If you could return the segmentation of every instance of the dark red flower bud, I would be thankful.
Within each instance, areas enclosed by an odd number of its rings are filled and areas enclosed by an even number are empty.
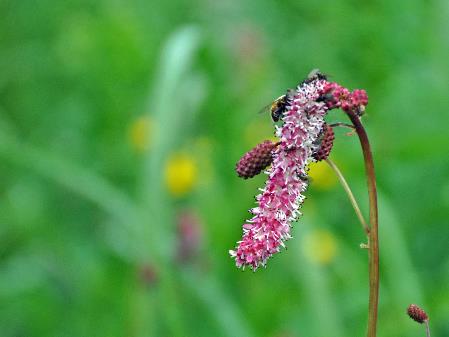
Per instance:
[[[312,156],[318,161],[324,160],[328,157],[331,150],[332,150],[333,144],[335,137],[334,132],[332,127],[327,124],[326,123],[323,127],[323,131],[321,137],[320,145],[316,152],[314,152]]]
[[[250,178],[258,174],[272,163],[273,158],[272,153],[273,149],[279,144],[273,142],[269,140],[267,140],[258,145],[243,156],[236,165],[236,171],[239,177],[241,177],[245,179]]]
[[[411,304],[408,308],[407,310],[407,314],[415,321],[421,324],[429,320],[428,316],[425,311],[416,305],[415,304]]]

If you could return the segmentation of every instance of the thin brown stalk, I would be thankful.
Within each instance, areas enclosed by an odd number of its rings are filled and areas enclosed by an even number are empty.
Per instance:
[[[352,130],[355,130],[355,127],[353,125],[341,122],[338,122],[330,124],[331,127],[344,127],[348,128]]]
[[[378,216],[377,193],[376,182],[372,152],[367,134],[361,122],[359,117],[353,110],[347,113],[347,114],[355,128],[360,141],[363,153],[367,178],[369,201],[369,208],[370,230],[368,236],[369,279],[369,301],[367,337],[376,337],[377,322],[378,314],[379,284],[379,254],[378,231]]]

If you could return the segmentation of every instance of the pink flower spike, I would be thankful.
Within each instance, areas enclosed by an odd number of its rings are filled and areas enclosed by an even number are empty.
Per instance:
[[[250,211],[254,216],[244,224],[242,240],[238,242],[236,249],[230,251],[231,257],[235,258],[237,267],[250,266],[254,271],[260,266],[265,266],[268,259],[274,254],[280,251],[281,247],[285,247],[284,242],[291,238],[290,230],[291,224],[300,215],[299,208],[305,197],[301,194],[307,189],[308,183],[306,173],[308,164],[314,160],[313,156],[319,145],[317,140],[323,129],[325,116],[328,110],[328,104],[318,100],[321,95],[342,87],[335,85],[326,92],[325,88],[330,83],[321,78],[316,78],[312,80],[303,82],[291,95],[291,102],[282,117],[283,125],[277,128],[276,134],[280,139],[280,143],[273,152],[273,161],[271,167],[266,172],[268,179],[260,194],[256,198],[258,205]]]

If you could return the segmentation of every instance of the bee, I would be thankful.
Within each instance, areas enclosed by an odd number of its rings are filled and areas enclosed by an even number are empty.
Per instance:
[[[282,95],[273,101],[270,107],[270,111],[272,119],[275,122],[279,121],[283,114],[287,109],[286,108],[289,103],[289,100],[287,95]]]
[[[292,103],[292,99],[294,94],[293,90],[289,89],[286,94],[282,95],[275,99],[272,103],[267,105],[263,108],[262,108],[260,112],[270,111],[273,122],[278,122],[282,118],[283,114],[287,111],[287,107]],[[316,80],[327,80],[327,75],[323,74],[319,69],[313,69],[308,75],[306,79],[301,82],[300,85],[307,84],[312,82]]]
[[[300,84],[305,84],[313,82],[315,80],[327,80],[328,76],[327,75],[322,73],[319,69],[314,69],[308,74],[307,78]]]
[[[282,95],[277,98],[270,104],[269,104],[262,109],[261,112],[270,111],[271,116],[273,121],[277,122],[281,119],[283,114],[287,111],[287,106],[291,104],[291,100],[290,89],[289,91],[288,89],[287,94]]]

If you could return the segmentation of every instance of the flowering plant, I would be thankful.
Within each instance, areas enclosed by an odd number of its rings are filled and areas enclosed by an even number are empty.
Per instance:
[[[245,178],[252,177],[271,164],[270,168],[266,172],[268,176],[265,187],[256,198],[258,205],[249,211],[254,216],[243,225],[243,236],[236,249],[230,251],[231,256],[235,258],[237,267],[250,266],[254,271],[260,266],[265,266],[268,259],[275,253],[279,252],[285,241],[291,238],[290,229],[292,222],[296,220],[301,213],[299,209],[305,198],[303,192],[308,188],[307,170],[308,164],[313,161],[326,159],[332,147],[334,135],[331,127],[325,123],[324,119],[329,109],[340,107],[345,110],[355,111],[360,115],[367,103],[367,97],[364,90],[355,90],[351,92],[335,83],[328,82],[322,73],[315,71],[299,85],[295,91],[288,91],[287,96],[285,110],[281,117],[282,126],[276,128],[276,135],[279,139],[278,144],[267,141],[260,144],[246,154],[238,163],[236,169],[238,174]]]
[[[363,247],[369,250],[369,270],[370,284],[368,326],[368,337],[376,337],[379,278],[377,196],[373,160],[368,138],[360,119],[369,101],[365,90],[357,89],[352,92],[336,83],[328,81],[326,76],[314,69],[297,87],[275,101],[272,106],[273,121],[281,120],[281,125],[276,127],[276,135],[280,140],[276,143],[266,141],[258,145],[243,156],[235,167],[238,175],[246,179],[252,177],[271,165],[265,172],[268,177],[264,187],[256,198],[257,206],[249,211],[254,216],[243,224],[243,235],[236,248],[230,251],[230,255],[235,259],[237,267],[250,266],[254,271],[261,266],[266,266],[267,260],[285,246],[285,241],[291,238],[290,230],[291,224],[302,214],[299,210],[305,198],[303,194],[308,186],[307,172],[310,161],[326,160],[338,175],[364,228],[368,241]],[[334,135],[332,127],[341,125],[347,126],[356,131],[362,147],[367,175],[370,206],[370,220],[368,226],[364,219],[348,185],[335,164],[327,158],[333,146]],[[325,117],[329,110],[340,107],[348,116],[352,124],[338,123],[331,125],[326,124]]]

